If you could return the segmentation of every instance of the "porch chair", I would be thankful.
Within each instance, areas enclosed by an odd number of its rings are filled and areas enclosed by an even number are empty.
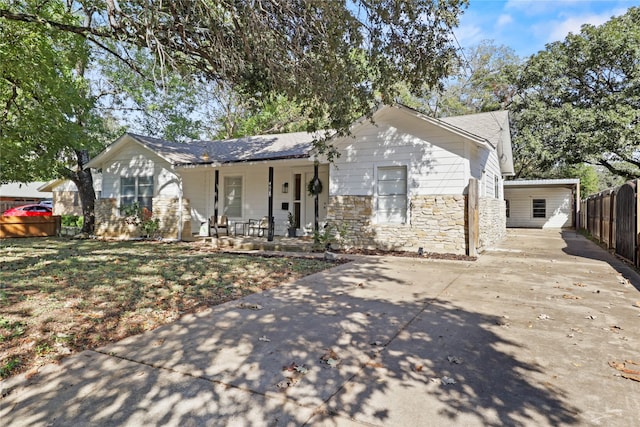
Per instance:
[[[217,227],[216,237],[218,237],[218,234],[221,228],[226,230],[226,235],[229,236],[229,232],[228,217],[225,215],[221,215],[223,216],[218,216],[217,221],[216,220],[215,216],[211,216],[210,221],[210,228],[215,231]]]
[[[268,217],[264,216],[259,220],[253,219],[249,219],[248,232],[248,236],[256,236],[260,237],[264,236],[265,230],[268,230],[269,224]]]

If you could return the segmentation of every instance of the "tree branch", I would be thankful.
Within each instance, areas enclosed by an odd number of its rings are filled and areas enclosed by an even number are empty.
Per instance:
[[[55,21],[43,18],[35,15],[13,12],[6,9],[0,9],[0,18],[8,19],[8,20],[28,23],[32,23],[44,26],[50,26],[60,30],[73,33],[84,36],[91,34],[99,37],[114,38],[115,34],[108,30],[83,26],[65,24]]]

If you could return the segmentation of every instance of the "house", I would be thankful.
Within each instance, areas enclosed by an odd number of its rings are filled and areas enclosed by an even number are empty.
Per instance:
[[[232,232],[243,233],[249,220],[272,216],[274,235],[286,235],[288,212],[293,214],[298,235],[313,234],[317,214],[320,224],[327,222],[345,231],[343,238],[347,245],[403,250],[418,250],[461,254],[472,253],[502,238],[507,230],[503,195],[503,177],[513,174],[508,112],[503,111],[440,119],[434,119],[402,105],[380,107],[373,115],[373,121],[363,119],[353,124],[350,136],[333,137],[330,141],[340,155],[332,164],[314,153],[313,142],[320,136],[306,133],[255,136],[223,141],[199,141],[183,144],[127,133],[121,137],[88,163],[87,167],[101,169],[103,174],[101,196],[96,205],[96,234],[104,236],[127,236],[130,232],[118,208],[135,201],[151,210],[160,223],[160,229],[164,237],[178,238],[198,232],[201,224],[214,215],[227,215]],[[317,196],[307,191],[316,176],[319,180]]]
[[[521,180],[505,181],[504,186],[507,222],[507,227],[514,228],[566,228],[577,227],[577,221],[579,217],[580,185],[580,179],[541,179],[539,180]]]
[[[52,197],[51,192],[43,192],[39,189],[45,182],[40,182],[22,183],[14,182],[0,185],[0,214],[10,208],[27,204],[36,204],[51,198]]]
[[[38,188],[38,191],[44,192],[48,192],[52,195],[53,215],[65,215],[82,216],[82,209],[78,189],[76,185],[73,181],[64,179],[56,179],[45,183]],[[101,182],[101,173],[93,172],[93,186],[96,194],[96,198],[100,200]]]

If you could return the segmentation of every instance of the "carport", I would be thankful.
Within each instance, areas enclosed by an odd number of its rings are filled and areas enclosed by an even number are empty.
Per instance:
[[[578,225],[580,192],[580,179],[548,179],[546,180],[524,180],[504,181],[504,193],[506,208],[507,228],[574,228]]]

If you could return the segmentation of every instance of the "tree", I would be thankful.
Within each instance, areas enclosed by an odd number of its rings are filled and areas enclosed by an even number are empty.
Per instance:
[[[546,49],[531,57],[517,75],[518,94],[513,105],[514,133],[514,152],[517,165],[517,176],[526,176],[565,165],[576,165],[584,162],[605,167],[609,172],[630,180],[640,175],[640,61],[640,8],[634,7],[621,16],[613,18],[601,26],[583,25],[580,34],[570,34],[564,41],[548,44]]]
[[[4,21],[0,27],[0,132],[0,182],[27,181],[60,177],[71,179],[77,186],[81,196],[85,218],[83,230],[88,231],[93,227],[93,205],[94,193],[90,171],[83,171],[83,166],[89,159],[90,153],[95,152],[101,147],[102,123],[93,113],[93,99],[87,95],[87,83],[83,76],[84,65],[88,61],[89,51],[84,39],[74,34],[60,32],[45,26],[27,26],[16,22]],[[42,16],[68,23],[75,22],[53,4],[42,4],[39,11]]]
[[[203,137],[202,131],[204,126],[203,121],[207,108],[211,108],[211,102],[206,99],[209,87],[196,75],[182,76],[171,70],[157,70],[152,54],[146,49],[129,49],[127,63],[103,51],[94,52],[93,71],[99,78],[92,79],[92,92],[98,99],[97,106],[101,114],[108,114],[113,116],[130,131],[175,141],[185,141]],[[110,50],[114,51],[118,50],[118,46],[110,43]]]
[[[101,47],[108,48],[108,41],[115,41],[125,49],[132,46],[147,48],[153,51],[161,65],[168,64],[186,72],[197,70],[210,81],[227,83],[257,99],[269,94],[283,95],[299,104],[305,115],[345,134],[354,117],[371,113],[377,98],[390,104],[397,94],[394,84],[403,80],[414,93],[424,93],[426,87],[436,86],[439,79],[447,74],[456,52],[451,42],[450,32],[467,1],[463,0],[398,2],[390,0],[356,0],[350,3],[335,1],[258,0],[251,2],[232,2],[221,0],[180,0],[171,2],[123,1],[107,0],[103,3],[88,1],[73,2],[94,18],[87,24],[77,24],[41,14],[38,8],[24,9],[21,3],[11,2],[0,7],[0,19],[30,23],[81,35]],[[129,64],[129,55],[117,54]]]
[[[408,90],[401,90],[400,98],[403,103],[435,117],[444,117],[500,110],[506,108],[515,92],[515,86],[510,78],[512,70],[521,64],[521,60],[512,49],[504,45],[496,46],[492,40],[485,40],[477,45],[464,50],[462,54],[458,59],[454,68],[455,72],[442,82],[442,87],[432,89],[426,98],[419,98],[411,95]]]

